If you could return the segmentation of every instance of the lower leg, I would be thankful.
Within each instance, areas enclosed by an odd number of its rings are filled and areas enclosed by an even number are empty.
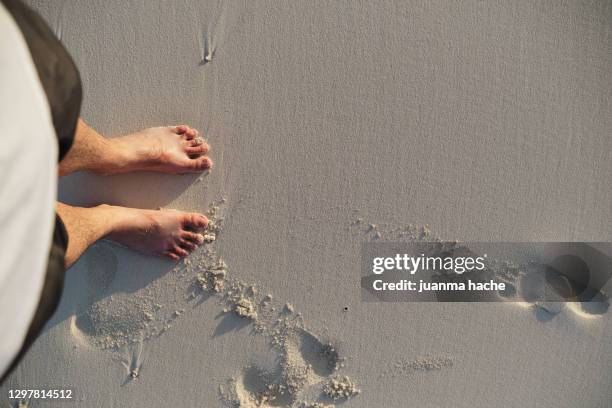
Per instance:
[[[71,148],[59,165],[59,175],[63,176],[74,172],[83,170],[97,172],[103,172],[113,164],[118,167],[122,167],[126,165],[126,159],[122,156],[122,152],[116,148],[115,144],[109,139],[103,137],[94,130],[85,124],[85,122],[79,119]]]
[[[114,221],[106,211],[100,209],[100,207],[88,208],[72,207],[58,202],[56,209],[65,227],[68,235],[68,247],[66,253],[65,260],[67,267],[70,267],[84,252],[91,245],[108,234],[112,231]]]
[[[195,213],[189,213],[170,210],[144,210],[105,205],[89,208],[73,207],[58,202],[57,211],[64,224],[68,234],[68,247],[66,253],[66,267],[72,266],[90,245],[105,237],[144,254],[163,256],[176,260],[187,255],[203,242],[203,236],[197,232],[206,228],[208,221],[205,216]]]

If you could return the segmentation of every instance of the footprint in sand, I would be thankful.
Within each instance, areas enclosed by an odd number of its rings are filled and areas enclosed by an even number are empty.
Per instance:
[[[77,312],[71,321],[71,329],[74,336],[83,342],[90,343],[89,338],[95,335],[95,328],[92,316],[92,310],[94,310],[96,302],[106,294],[116,276],[118,265],[118,261],[117,257],[109,244],[102,241],[97,243],[87,252],[85,262],[86,267],[85,282],[85,286],[87,295],[83,304],[78,308]]]
[[[110,243],[98,242],[86,255],[85,264],[87,269],[85,275],[86,298],[78,308],[70,323],[71,333],[80,343],[104,349],[120,347],[137,342],[153,317],[155,309],[153,302],[132,294],[117,294],[112,296],[108,295],[118,270],[118,259]]]
[[[601,290],[610,278],[610,272],[602,269],[612,267],[612,261],[600,252],[588,247],[591,252],[588,264],[580,256],[572,255],[565,255],[558,257],[552,261],[546,276],[547,281],[562,297],[575,303],[572,309],[586,316],[594,316],[603,314],[608,311],[610,302],[606,293]]]
[[[575,244],[565,249],[577,252],[573,255],[559,256],[547,265],[535,262],[520,264],[500,259],[488,259],[488,273],[474,276],[477,280],[494,278],[505,283],[505,288],[488,300],[500,300],[524,302],[531,305],[538,320],[545,321],[550,320],[567,308],[584,318],[594,317],[606,313],[610,307],[610,299],[605,291],[593,288],[603,288],[612,277],[612,259],[594,246],[585,244]],[[393,226],[369,223],[360,217],[351,223],[351,231],[367,236],[370,241],[377,232],[377,240],[388,241],[426,242],[433,245],[444,242],[431,236],[428,226],[419,225]],[[401,300],[401,294],[397,293],[367,293],[384,301]],[[472,254],[470,249],[447,241],[445,245],[451,245],[446,251],[456,256],[458,251],[463,251],[468,255]],[[370,291],[372,276],[362,277],[362,287]],[[445,300],[446,293],[436,293],[437,300]],[[456,300],[456,294],[452,294],[447,300]],[[437,279],[446,280],[448,276],[442,276]],[[462,278],[472,278],[467,273]],[[464,300],[487,300],[468,298]],[[583,259],[589,259],[589,265]]]
[[[249,365],[242,371],[238,377],[227,382],[227,389],[222,388],[222,398],[228,407],[293,407],[299,400],[301,395],[310,387],[330,383],[330,378],[342,365],[342,360],[334,347],[327,343],[321,342],[315,335],[300,327],[294,327],[291,319],[282,324],[282,328],[273,330],[271,339],[278,354],[276,367],[272,369],[266,369],[257,365]]]
[[[326,381],[343,366],[343,360],[335,347],[329,343],[323,341],[305,327],[300,314],[295,312],[294,308],[290,303],[281,308],[273,302],[271,295],[261,296],[256,286],[228,277],[228,267],[225,262],[218,260],[206,265],[203,271],[198,274],[195,279],[203,293],[218,297],[226,306],[223,313],[229,318],[241,320],[252,327],[252,334],[264,337],[275,357],[273,367],[268,369],[260,364],[251,364],[244,368],[237,376],[220,387],[221,397],[227,407],[291,407],[298,403],[300,398],[310,387],[319,386]],[[222,330],[224,335],[229,330]]]
[[[519,279],[518,298],[533,305],[536,316],[540,321],[548,321],[566,308],[584,317],[593,317],[608,312],[610,302],[608,296],[602,291],[593,289],[587,281],[590,275],[588,266],[582,259],[572,256],[563,256],[555,259],[548,265],[533,263],[525,266],[525,272]]]
[[[610,307],[610,300],[603,292],[598,292],[593,295],[591,300],[587,302],[579,302],[578,305],[579,311],[585,314],[590,316],[594,316],[601,315],[607,313]]]
[[[547,276],[549,273],[544,265],[535,263],[531,263],[524,267],[525,273],[519,278],[517,294],[518,299],[533,305],[536,318],[541,321],[548,321],[558,314],[566,308],[566,300],[562,294],[569,287],[567,282],[560,278],[549,282]]]
[[[343,366],[343,361],[335,347],[330,343],[325,343],[306,330],[301,330],[300,336],[297,336],[298,341],[296,345],[302,357],[312,368],[315,374],[323,378],[331,375]]]
[[[281,369],[270,371],[258,366],[251,365],[245,368],[239,376],[239,377],[228,384],[232,389],[234,395],[232,399],[234,406],[244,407],[248,408],[253,407],[276,407],[291,406],[295,401],[294,396],[287,392],[282,370]]]
[[[265,368],[260,365],[252,364],[243,369],[237,377],[228,381],[222,392],[222,398],[228,407],[291,407],[298,401],[303,392],[312,386],[320,384],[342,367],[343,360],[334,346],[321,340],[304,327],[302,319],[293,310],[292,305],[287,305],[279,312],[272,312],[275,308],[270,303],[253,301],[252,304],[258,304],[257,317],[246,319],[254,325],[254,334],[264,336],[269,344],[271,350],[275,355],[273,368]],[[233,294],[243,286],[234,281],[227,284]],[[250,291],[242,292],[236,297],[243,301]],[[232,294],[226,300],[232,303]]]

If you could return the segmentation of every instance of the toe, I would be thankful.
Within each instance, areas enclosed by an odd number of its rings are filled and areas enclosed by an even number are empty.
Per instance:
[[[189,167],[190,170],[196,172],[208,170],[212,168],[213,164],[211,159],[207,157],[203,156],[202,157],[192,158],[194,159],[190,160]]]
[[[189,241],[185,240],[181,240],[179,243],[179,246],[184,249],[190,252],[194,251],[196,249],[197,245]]]
[[[202,145],[208,145],[204,139],[200,137],[196,137],[196,138],[188,140],[184,140],[183,142],[183,146],[186,147],[196,147]]]
[[[194,128],[190,128],[185,132],[185,136],[189,139],[193,139],[199,136],[197,130],[193,129]]]
[[[170,251],[165,251],[163,255],[166,257],[171,259],[177,261],[179,260],[179,256],[176,254]]]
[[[185,134],[189,129],[190,128],[186,125],[179,125],[174,127],[174,132],[180,135]]]
[[[194,155],[199,155],[206,154],[209,150],[209,146],[206,144],[200,144],[200,145],[188,147],[185,148],[186,153],[191,156]]]
[[[205,140],[202,138],[198,136],[195,137],[195,138],[189,141],[188,140],[189,146],[197,146],[201,145],[206,144]]]
[[[178,256],[181,257],[186,257],[189,255],[188,251],[184,249],[177,245],[173,248],[172,252]]]
[[[194,230],[200,230],[206,228],[208,225],[208,221],[207,217],[201,214],[194,213],[190,213],[185,215],[183,222],[184,227]]]
[[[198,137],[199,133],[197,130],[187,125],[179,125],[175,127],[174,126],[173,131],[177,134],[181,135],[187,140],[191,140]]]
[[[184,231],[181,235],[182,239],[193,243],[197,245],[201,245],[204,241],[204,236],[201,234],[196,233],[188,231]]]

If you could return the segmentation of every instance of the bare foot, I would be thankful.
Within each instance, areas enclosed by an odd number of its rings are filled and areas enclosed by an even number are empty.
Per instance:
[[[165,256],[175,260],[186,256],[204,242],[204,236],[198,232],[204,230],[208,224],[208,220],[204,215],[170,210],[145,210],[111,206],[103,206],[114,221],[112,230],[106,237],[139,252],[150,255]]]
[[[185,125],[158,127],[145,129],[138,132],[117,138],[111,139],[123,158],[124,165],[114,171],[119,172],[125,172],[138,170],[153,171],[175,174],[199,172],[212,168],[212,161],[204,155],[209,151],[209,145],[198,135],[198,131]]]

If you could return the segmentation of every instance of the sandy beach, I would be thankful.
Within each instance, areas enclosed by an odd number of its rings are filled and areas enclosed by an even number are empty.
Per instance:
[[[0,390],[0,407],[17,405],[6,398],[11,388],[73,389],[73,400],[34,400],[27,407],[291,407],[295,408],[454,407],[608,408],[612,406],[612,311],[569,302],[548,313],[524,299],[501,303],[422,303],[363,301],[360,286],[360,247],[363,242],[448,240],[465,242],[582,241],[612,242],[612,2],[583,2],[305,1],[30,1],[50,24],[78,64],[84,87],[83,117],[105,135],[116,136],[145,127],[185,123],[201,130],[212,147],[213,171],[202,175],[169,176],[145,173],[104,177],[85,173],[67,177],[60,182],[60,200],[79,205],[106,203],[142,208],[172,208],[206,213],[211,221],[205,246],[180,263],[141,256],[108,241],[97,242],[68,272],[61,305],[41,337]]]

